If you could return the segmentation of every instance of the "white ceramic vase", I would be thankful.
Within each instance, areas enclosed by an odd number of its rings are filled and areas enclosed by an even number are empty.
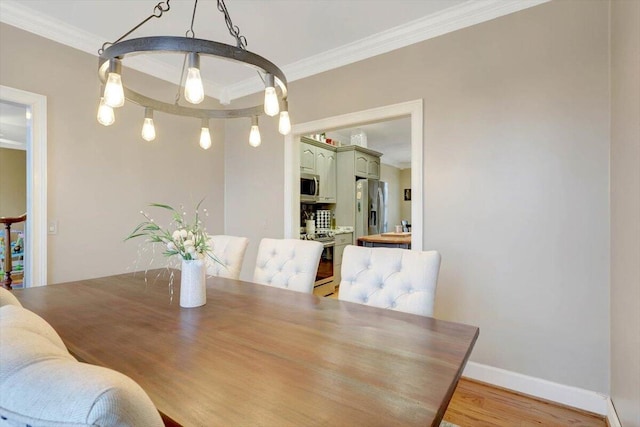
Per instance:
[[[180,291],[180,306],[187,308],[198,307],[206,304],[206,267],[203,260],[182,260],[181,280]]]

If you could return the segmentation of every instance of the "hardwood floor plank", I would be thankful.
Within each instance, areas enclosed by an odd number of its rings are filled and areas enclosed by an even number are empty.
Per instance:
[[[486,384],[463,378],[461,379],[445,414],[444,419],[463,427],[524,427],[541,426],[558,427],[562,426],[589,427],[605,427],[606,423],[603,417],[532,397],[506,390]]]

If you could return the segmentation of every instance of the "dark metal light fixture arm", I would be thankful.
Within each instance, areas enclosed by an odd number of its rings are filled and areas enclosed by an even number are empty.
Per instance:
[[[285,75],[275,64],[261,56],[246,50],[247,39],[240,34],[240,27],[234,26],[227,9],[224,0],[217,0],[217,9],[223,14],[229,33],[236,39],[236,46],[203,39],[195,38],[194,23],[198,0],[194,0],[190,28],[184,37],[174,36],[156,36],[124,39],[153,18],[159,18],[170,9],[170,0],[166,0],[158,3],[154,8],[153,13],[114,42],[105,42],[99,50],[98,76],[101,82],[105,83],[104,102],[110,108],[116,108],[123,105],[125,99],[143,107],[151,114],[153,110],[181,116],[199,118],[204,121],[213,118],[247,118],[256,119],[267,111],[270,116],[278,114],[273,86],[280,88],[275,94],[281,111],[279,130],[283,134],[291,130],[287,104],[287,81]],[[267,86],[265,90],[265,104],[251,107],[234,109],[217,109],[196,107],[203,99],[203,87],[200,75],[199,59],[202,55],[211,56],[252,67]],[[161,53],[173,53],[186,54],[174,104],[166,102],[142,94],[126,86],[121,78],[120,65],[128,54],[158,54]],[[189,73],[185,87],[185,97],[192,105],[178,105],[187,56],[189,60]],[[108,124],[113,123],[113,113],[111,110],[111,120]],[[98,118],[100,124],[106,124]]]
[[[170,36],[156,36],[126,40],[113,45],[105,50],[99,57],[99,76],[102,83],[106,82],[110,59],[121,58],[132,52],[197,52],[201,54],[214,56],[238,62],[251,66],[257,70],[272,74],[281,90],[283,99],[287,98],[287,81],[285,75],[275,64],[256,54],[236,47],[212,41],[201,39]],[[242,109],[230,109],[220,110],[189,107],[166,103],[147,97],[124,86],[125,98],[137,104],[150,107],[155,110],[177,115],[204,118],[226,118],[249,117],[262,114],[260,106]]]
[[[166,0],[166,2],[160,2],[153,8],[153,13],[141,22],[127,32],[119,38],[113,42],[104,42],[102,46],[98,52],[101,56],[107,45],[113,45],[121,41],[132,33],[151,19],[154,18],[158,18],[162,17],[163,13],[170,10],[170,0]],[[166,3],[166,8],[162,6]],[[194,16],[195,14],[195,6],[194,8]],[[193,20],[192,25],[193,27]]]

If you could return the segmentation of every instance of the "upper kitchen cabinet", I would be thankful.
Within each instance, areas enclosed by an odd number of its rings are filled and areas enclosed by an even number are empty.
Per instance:
[[[307,143],[302,142],[300,145],[300,172],[305,173],[316,174],[316,147]]]
[[[358,177],[375,179],[379,179],[380,175],[380,161],[379,156],[376,156],[369,154],[357,151],[356,150],[354,154],[355,158],[355,175]]]
[[[337,190],[336,188],[337,160],[336,152],[332,150],[319,147],[316,147],[316,167],[317,173],[320,177],[319,202],[330,203],[335,203]]]
[[[382,154],[376,151],[358,146],[352,145],[338,148],[339,155],[344,163],[349,166],[348,169],[352,169],[354,173],[347,173],[359,178],[380,179],[380,158]]]
[[[300,147],[300,172],[314,174],[319,176],[319,192],[318,203],[336,203],[336,197],[337,191],[336,187],[337,177],[337,160],[336,149],[324,143],[313,140],[308,138],[302,137]]]

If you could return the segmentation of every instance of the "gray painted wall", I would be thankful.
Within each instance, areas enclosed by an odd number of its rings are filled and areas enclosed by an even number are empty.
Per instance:
[[[611,17],[612,21],[611,76],[612,85],[611,110],[611,397],[622,424],[626,427],[640,427],[640,71],[640,1],[612,1]]]
[[[424,249],[438,249],[443,256],[436,306],[436,317],[477,325],[482,332],[470,360],[528,375],[604,393],[609,392],[609,94],[608,3],[565,1],[545,4],[334,70],[291,83],[289,105],[293,122],[299,123],[420,98],[424,99],[425,225]],[[283,236],[283,142],[271,120],[261,120],[263,146],[253,150],[247,145],[248,123],[226,123],[226,231],[247,236],[252,240],[242,278],[250,278],[257,243],[262,236]]]

